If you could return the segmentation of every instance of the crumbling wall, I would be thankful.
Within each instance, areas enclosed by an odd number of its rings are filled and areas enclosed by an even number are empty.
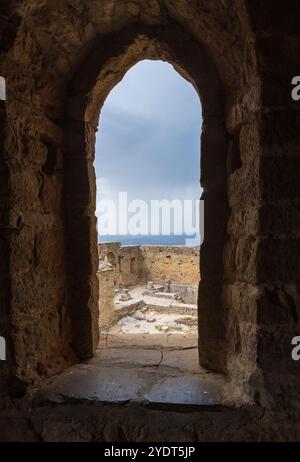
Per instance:
[[[121,243],[115,242],[98,244],[99,259],[104,260],[108,255],[113,254],[115,257],[115,265],[112,264],[115,275],[115,287],[129,286],[133,286],[143,282],[145,282],[145,271],[143,257],[139,246],[122,246]]]
[[[176,284],[186,284],[198,287],[200,277],[199,250],[192,247],[176,246],[143,245],[129,246],[114,243],[104,243],[98,245],[99,253],[99,258],[103,260],[110,254],[115,256],[116,265],[114,269],[115,273],[116,286],[132,286],[149,281],[160,284],[164,283],[165,279],[169,279]]]
[[[144,263],[142,254],[139,246],[122,246],[119,253],[120,271],[120,277],[119,282],[121,286],[132,286],[144,281],[145,279]]]
[[[198,286],[200,279],[200,271],[199,250],[191,247],[175,246],[141,246],[141,252],[143,256],[146,278],[156,283],[163,283],[165,279],[170,279],[173,283],[182,284],[186,284]]]
[[[99,282],[99,292],[101,295],[99,298],[99,326],[102,328],[107,326],[113,321],[114,317],[114,313],[115,305],[114,306],[115,289],[114,272],[112,268],[104,263],[99,266],[98,276]]]
[[[191,286],[191,285],[171,283],[170,286],[170,292],[177,293],[180,297],[183,303],[196,305],[198,301],[198,286]]]

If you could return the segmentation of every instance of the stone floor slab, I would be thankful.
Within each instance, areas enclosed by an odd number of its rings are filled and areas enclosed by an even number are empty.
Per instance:
[[[171,377],[161,380],[152,387],[151,391],[145,394],[145,399],[151,403],[171,404],[192,405],[202,406],[213,405],[221,405],[223,400],[222,385],[224,386],[223,382],[208,380],[200,376],[190,375],[185,375],[178,377]]]
[[[173,368],[177,368],[183,371],[187,371],[197,373],[207,373],[199,364],[198,353],[198,348],[190,348],[192,349],[174,350],[167,350],[163,351],[163,357],[161,365]]]
[[[139,391],[143,388],[144,380],[138,376],[138,371],[133,369],[123,369],[108,367],[103,367],[99,368],[92,365],[76,365],[50,380],[41,391],[42,396],[47,398],[52,401],[59,402],[70,399],[95,400],[103,402],[124,402],[130,400],[134,400],[138,398]]]
[[[147,366],[155,366],[160,364],[162,359],[162,354],[160,350],[135,348],[136,349],[126,348],[108,348],[98,350],[95,355],[88,363],[97,366],[105,364],[115,365],[122,364],[140,365]]]
[[[145,405],[168,404],[191,405],[196,406],[221,405],[224,401],[226,381],[224,377],[209,373],[198,366],[196,352],[192,350],[182,350],[178,351],[116,348],[117,349],[99,349],[93,359],[72,367],[47,382],[40,392],[41,398],[56,402],[62,402],[70,400],[94,400],[104,403],[113,403],[138,402]]]

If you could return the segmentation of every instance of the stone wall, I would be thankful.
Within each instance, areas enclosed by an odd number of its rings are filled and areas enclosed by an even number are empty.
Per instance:
[[[282,2],[250,0],[144,0],[118,0],[68,1],[12,0],[1,4],[0,19],[0,75],[6,77],[7,99],[0,109],[0,277],[1,335],[7,339],[7,359],[0,372],[0,385],[6,390],[12,390],[11,382],[34,383],[61,370],[81,358],[92,356],[98,343],[98,261],[95,210],[95,175],[93,166],[95,137],[101,107],[110,90],[120,81],[127,70],[141,59],[162,59],[169,62],[196,87],[201,98],[203,117],[201,145],[201,181],[205,206],[205,239],[201,249],[201,279],[199,291],[199,355],[203,366],[225,372],[262,406],[299,408],[299,368],[290,356],[291,338],[300,332],[299,187],[300,168],[299,157],[299,103],[292,101],[290,94],[292,77],[299,74],[299,30],[300,6],[297,0]]]
[[[104,243],[98,245],[99,256],[100,260],[105,258],[105,255],[111,264],[115,275],[115,284],[117,287],[122,286],[133,286],[145,281],[145,272],[143,256],[141,252],[140,246],[123,246],[119,243]]]
[[[173,283],[190,285],[198,287],[200,279],[200,271],[199,250],[192,247],[176,246],[141,246],[141,252],[143,257],[146,279],[151,280],[155,283],[163,283],[165,279],[170,279]]]
[[[112,266],[115,273],[115,285],[127,286],[131,286],[150,281],[159,284],[163,284],[165,279],[169,279],[176,284],[184,284],[198,287],[200,279],[199,250],[193,247],[175,246],[162,246],[152,245],[132,246],[120,245],[120,243],[104,243],[98,245],[100,259],[109,258],[115,263]]]
[[[115,286],[114,271],[112,267],[103,262],[100,262],[99,267],[98,275],[99,283],[99,292],[101,295],[99,298],[99,326],[104,327],[108,326],[113,321],[114,317],[114,312],[115,308],[114,301],[115,291]]]
[[[178,293],[183,303],[190,304],[194,304],[196,305],[198,301],[198,284],[197,286],[193,286],[184,284],[177,284],[171,283],[170,286],[170,292],[175,293],[173,292]]]

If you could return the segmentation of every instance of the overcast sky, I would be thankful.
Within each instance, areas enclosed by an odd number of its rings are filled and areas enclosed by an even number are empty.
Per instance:
[[[200,100],[193,86],[178,74],[169,63],[145,60],[140,62],[128,71],[121,82],[111,91],[102,108],[96,142],[95,164],[97,180],[97,199],[117,199],[118,192],[127,191],[129,200],[140,199],[147,201],[153,199],[200,199],[200,187],[199,180],[201,114]]]

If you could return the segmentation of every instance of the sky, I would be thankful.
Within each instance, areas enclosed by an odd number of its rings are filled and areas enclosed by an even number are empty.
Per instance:
[[[200,134],[202,121],[200,100],[196,91],[192,85],[177,73],[171,65],[165,62],[144,60],[137,64],[128,71],[120,83],[113,88],[102,107],[96,140],[95,164],[97,183],[97,212],[99,233],[103,232],[101,219],[105,214],[103,200],[112,200],[118,205],[119,192],[127,192],[128,202],[138,199],[145,201],[150,207],[150,200],[180,200],[189,199],[196,200],[200,198],[201,190],[199,181],[200,173]]]

